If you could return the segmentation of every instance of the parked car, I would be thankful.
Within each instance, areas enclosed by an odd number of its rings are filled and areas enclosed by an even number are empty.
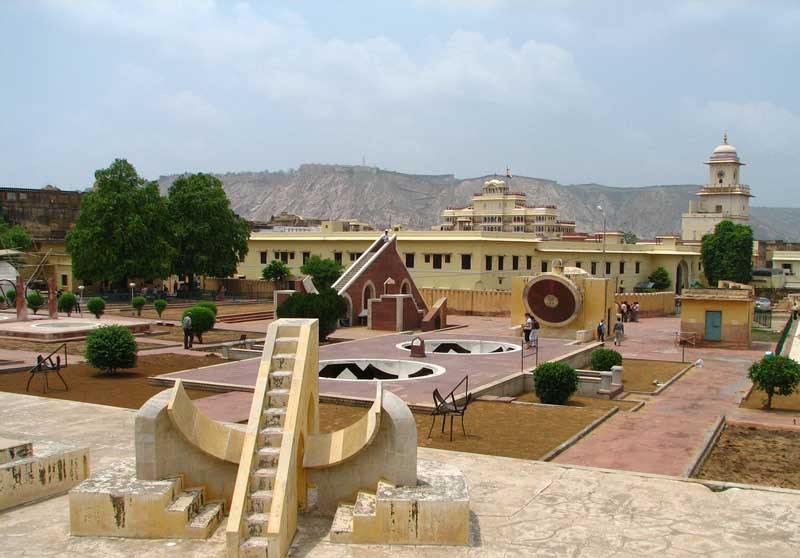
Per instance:
[[[760,310],[771,310],[771,303],[770,299],[763,297],[758,297],[755,302],[755,307]]]

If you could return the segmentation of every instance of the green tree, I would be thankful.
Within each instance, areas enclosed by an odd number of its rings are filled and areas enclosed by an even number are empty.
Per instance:
[[[625,231],[622,235],[622,239],[624,243],[629,244],[634,244],[638,241],[638,237],[634,233],[629,231]]]
[[[197,336],[199,343],[203,343],[202,338],[202,334],[213,329],[215,322],[215,315],[213,311],[207,307],[203,306],[194,306],[184,311],[181,318],[181,323],[187,314],[191,313],[192,327],[193,335]]]
[[[331,259],[324,259],[317,256],[310,256],[301,267],[301,272],[305,275],[311,276],[315,286],[319,290],[330,288],[340,276],[343,270],[342,264]]]
[[[159,318],[161,318],[163,311],[166,309],[167,305],[167,301],[163,299],[158,299],[154,301],[154,307],[156,311],[158,314]]]
[[[714,233],[705,235],[702,240],[701,259],[705,276],[711,286],[716,286],[719,280],[728,280],[740,283],[749,283],[752,277],[753,234],[751,227],[725,220],[716,225]]]
[[[276,288],[280,289],[284,282],[290,275],[290,268],[283,262],[279,260],[272,260],[267,266],[263,268],[262,273],[263,278],[274,282]]]
[[[604,348],[600,348],[593,351],[590,356],[590,363],[592,370],[599,371],[611,371],[613,366],[621,366],[623,362],[623,358],[621,354],[613,349]]]
[[[106,306],[105,300],[100,297],[93,297],[88,300],[87,305],[87,309],[99,320],[104,311]]]
[[[99,282],[105,280],[122,284],[134,277],[147,279],[168,276],[172,250],[167,209],[165,201],[159,194],[156,182],[149,182],[139,177],[134,167],[124,159],[117,159],[107,168],[96,171],[94,189],[82,197],[80,211],[74,228],[67,236],[66,247],[72,258],[73,272],[79,277]]]
[[[29,250],[33,244],[32,238],[22,226],[18,225],[10,225],[0,218],[0,249],[11,249],[23,251]]]
[[[796,392],[800,381],[800,364],[790,358],[776,355],[770,355],[755,363],[749,369],[749,376],[757,388],[765,393],[767,397],[765,408],[770,410],[774,395],[787,396]]]
[[[36,314],[41,307],[44,306],[44,299],[40,292],[35,290],[28,293],[26,297],[27,303],[27,307],[32,310]]]
[[[118,325],[110,325],[97,328],[89,333],[86,338],[86,344],[84,355],[86,361],[96,368],[114,374],[119,368],[133,368],[136,364],[138,346],[132,333],[128,328]]]
[[[230,203],[218,178],[208,174],[199,173],[182,176],[175,180],[169,189],[167,204],[176,253],[172,263],[172,272],[180,276],[188,275],[191,281],[195,274],[226,278],[236,273],[237,265],[247,254],[250,229],[248,222],[237,215],[230,209]]]
[[[72,293],[66,292],[59,297],[57,301],[57,308],[59,311],[67,313],[68,316],[71,316],[71,312],[73,311],[77,304],[77,300],[76,296]]]
[[[339,319],[346,313],[347,307],[346,300],[331,288],[320,289],[319,294],[295,292],[277,308],[277,317],[282,318],[317,318],[319,322],[319,340],[323,341],[337,329]]]
[[[534,370],[534,375],[535,393],[542,403],[548,404],[561,405],[565,404],[578,388],[578,376],[576,370],[566,363],[560,362],[548,362],[540,365]]]
[[[137,315],[141,317],[141,312],[146,303],[145,297],[141,296],[135,296],[131,302],[132,307],[137,311]]]
[[[658,266],[648,277],[648,281],[654,283],[654,288],[658,291],[668,290],[672,287],[672,282],[668,272],[664,267]]]

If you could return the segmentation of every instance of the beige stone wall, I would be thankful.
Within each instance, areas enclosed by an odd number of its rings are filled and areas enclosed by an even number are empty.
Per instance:
[[[511,291],[493,291],[458,289],[420,288],[420,292],[429,308],[441,297],[447,297],[448,312],[452,314],[502,316],[511,315]]]
[[[669,290],[665,292],[649,293],[622,293],[616,294],[614,298],[616,303],[620,303],[624,301],[631,303],[637,301],[640,305],[640,310],[639,317],[654,317],[658,316],[671,315],[675,313],[675,294]]]

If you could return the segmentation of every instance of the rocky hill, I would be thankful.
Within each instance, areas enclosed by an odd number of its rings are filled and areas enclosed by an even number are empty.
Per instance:
[[[353,218],[381,227],[399,223],[410,229],[426,229],[440,222],[439,215],[447,206],[464,206],[490,176],[460,179],[450,175],[414,175],[361,166],[306,164],[293,171],[228,173],[217,175],[222,181],[235,211],[247,219],[265,221],[282,211],[324,219]],[[561,218],[575,220],[579,231],[588,232],[602,229],[602,215],[595,209],[600,204],[607,212],[607,228],[631,231],[643,239],[680,230],[680,216],[698,189],[698,185],[672,185],[618,188],[595,184],[563,185],[551,180],[519,176],[510,180],[510,190],[527,193],[529,203],[556,204],[559,208]],[[800,241],[800,208],[763,208],[753,207],[751,220],[757,238]],[[162,189],[166,190],[175,176],[163,176],[158,180]]]

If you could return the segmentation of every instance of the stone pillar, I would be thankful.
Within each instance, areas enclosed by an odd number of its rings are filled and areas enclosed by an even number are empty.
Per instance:
[[[48,280],[48,305],[49,317],[53,319],[58,319],[57,306],[57,294],[55,278],[51,277]]]
[[[17,276],[16,285],[16,294],[15,298],[16,310],[16,315],[18,320],[28,320],[28,315],[25,294],[25,283],[21,276]]]
[[[611,371],[612,375],[612,386],[622,386],[622,380],[623,366],[613,366]]]
[[[612,381],[612,372],[600,371],[600,377],[601,381],[599,389],[601,393],[607,393],[611,391]]]

